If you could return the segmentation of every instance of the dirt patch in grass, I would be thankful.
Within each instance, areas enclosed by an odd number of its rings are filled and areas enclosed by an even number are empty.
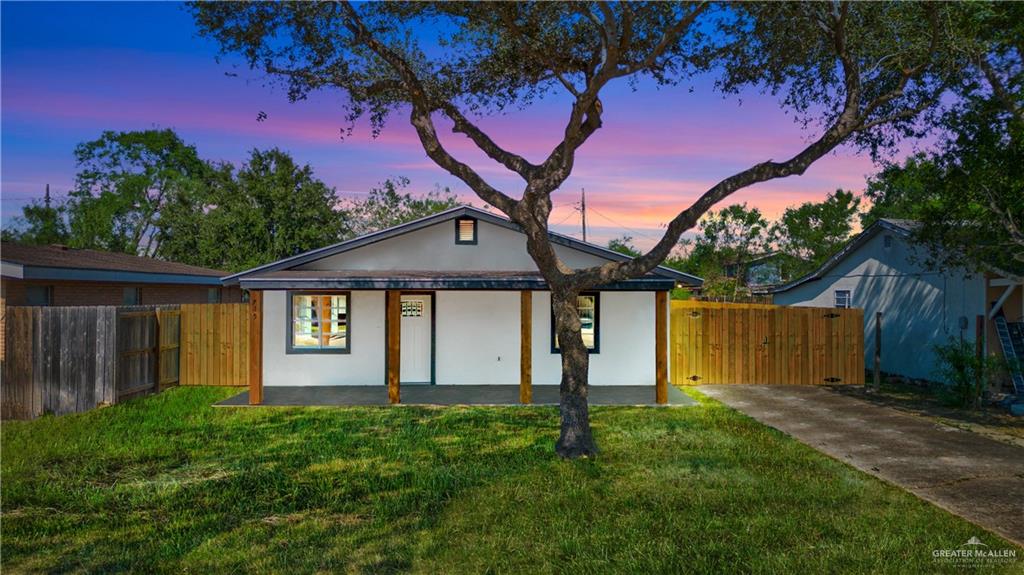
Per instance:
[[[968,431],[974,432],[996,440],[1024,447],[1024,418],[1011,416],[1003,407],[991,405],[982,405],[975,409],[952,407],[944,404],[937,393],[932,389],[912,384],[884,382],[880,390],[869,390],[863,386],[833,386],[839,392],[866,401],[898,410],[905,413],[929,419],[933,421]]]

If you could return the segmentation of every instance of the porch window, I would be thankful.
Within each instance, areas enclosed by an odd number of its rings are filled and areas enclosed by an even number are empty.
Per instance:
[[[584,293],[577,296],[577,310],[581,324],[581,333],[584,344],[590,353],[599,353],[599,293]],[[554,313],[552,308],[551,329],[552,353],[559,353],[559,348],[555,325]]]
[[[850,290],[834,290],[834,308],[851,308],[851,294]]]
[[[455,220],[455,232],[456,236],[455,241],[456,244],[477,244],[477,220],[473,218],[459,218]]]
[[[349,316],[350,293],[289,293],[289,338],[288,353],[348,353],[350,349]]]

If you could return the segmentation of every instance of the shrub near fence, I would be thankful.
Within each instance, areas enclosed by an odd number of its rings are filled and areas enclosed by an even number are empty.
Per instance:
[[[0,415],[6,419],[32,418],[44,413],[63,414],[86,411],[102,404],[112,404],[136,394],[158,391],[161,386],[177,382],[177,363],[174,359],[176,329],[161,330],[161,322],[178,314],[176,310],[168,308],[95,306],[87,307],[8,307],[6,311],[2,391]]]
[[[675,384],[749,383],[754,384],[864,384],[863,311],[858,309],[791,307],[762,304],[742,304],[695,301],[673,301],[671,309],[671,381]]]

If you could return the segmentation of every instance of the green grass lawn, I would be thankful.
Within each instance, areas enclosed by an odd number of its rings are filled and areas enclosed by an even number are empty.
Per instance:
[[[1011,545],[935,507],[831,459],[720,404],[700,397],[703,406],[684,408],[594,408],[593,421],[603,454],[594,460],[563,462],[552,454],[558,418],[555,408],[213,408],[209,405],[237,391],[223,388],[176,388],[162,394],[79,415],[2,424],[2,572],[103,571],[219,572],[620,573],[750,572],[755,573],[934,573],[948,567],[932,563],[932,549],[956,548],[973,535],[998,548]]]

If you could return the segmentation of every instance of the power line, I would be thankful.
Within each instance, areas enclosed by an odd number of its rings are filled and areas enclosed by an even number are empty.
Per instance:
[[[553,224],[554,226],[560,225],[566,221],[575,214],[575,211],[571,211],[567,216],[557,223]]]
[[[593,208],[591,208],[591,211],[600,216],[606,220],[627,231],[632,233],[646,238],[656,240],[659,239],[648,234],[628,227],[615,220]]]

